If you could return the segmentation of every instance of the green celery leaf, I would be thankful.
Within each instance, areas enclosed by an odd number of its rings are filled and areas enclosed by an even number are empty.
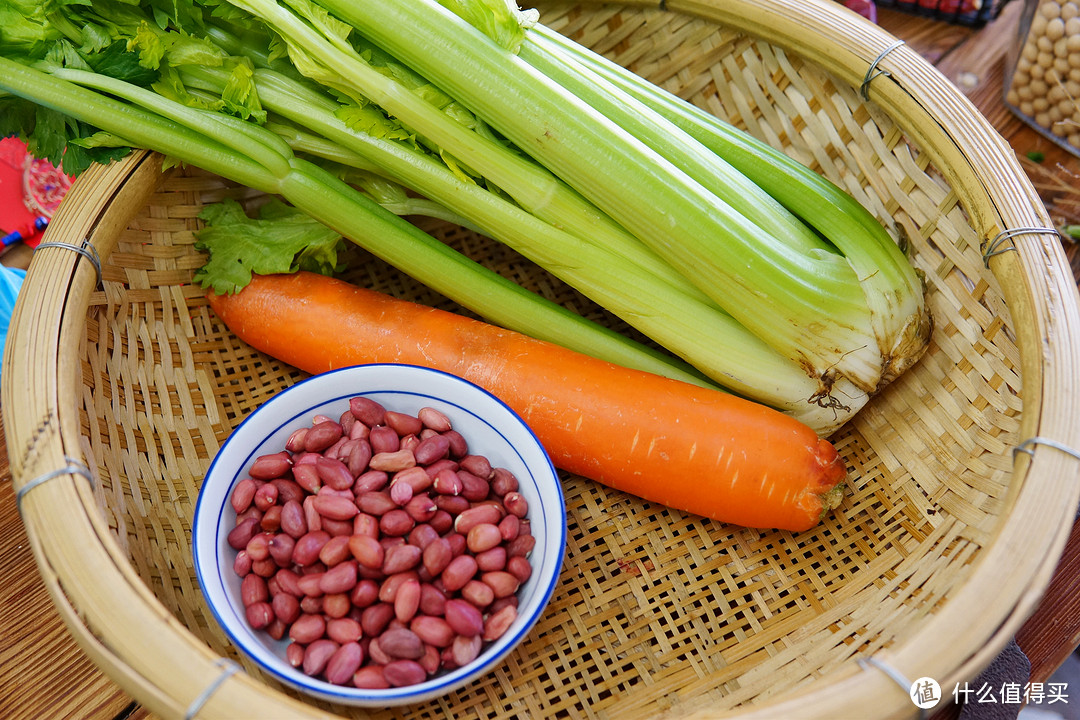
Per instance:
[[[196,247],[209,253],[208,261],[195,273],[195,281],[219,294],[236,293],[250,282],[252,274],[290,273],[305,270],[329,275],[339,269],[338,254],[345,246],[341,235],[275,198],[263,205],[258,218],[249,218],[235,200],[227,199],[204,208],[200,215],[207,225],[196,233]]]

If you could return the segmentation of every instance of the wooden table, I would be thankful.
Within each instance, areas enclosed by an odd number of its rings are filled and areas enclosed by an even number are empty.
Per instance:
[[[69,717],[84,720],[139,720],[149,716],[138,704],[93,666],[67,633],[41,581],[14,500],[3,434],[0,426],[0,716],[8,720],[62,720]],[[1050,180],[1071,172],[1080,174],[1080,160],[1068,155],[1011,115],[1002,102],[1005,53],[1015,34],[1021,1],[1008,3],[998,18],[979,31],[881,9],[878,23],[918,51],[961,88],[1022,157],[1034,152],[1046,155],[1042,164],[1028,164],[1035,185],[1046,192],[1044,199],[1052,208],[1057,196]],[[1032,662],[1032,681],[1045,681],[1080,643],[1080,523],[1074,529],[1057,572],[1036,612],[1018,634],[1017,640]],[[1080,262],[1075,247],[1065,247],[1075,273],[1080,279]],[[26,264],[27,253],[5,256],[6,264]]]

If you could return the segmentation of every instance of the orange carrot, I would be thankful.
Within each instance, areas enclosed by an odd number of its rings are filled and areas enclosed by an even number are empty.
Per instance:
[[[604,362],[543,341],[451,313],[397,299],[316,274],[257,276],[237,295],[208,295],[213,309],[235,334],[253,347],[312,374],[354,364],[386,362],[422,365],[458,375],[492,392],[525,419],[545,447],[557,467],[666,506],[749,527],[804,530],[814,526],[839,499],[846,470],[833,445],[800,422],[771,408],[729,395]]]

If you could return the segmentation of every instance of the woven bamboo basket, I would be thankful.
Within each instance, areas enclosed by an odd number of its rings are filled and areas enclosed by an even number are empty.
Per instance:
[[[959,92],[912,50],[829,0],[670,0],[660,4],[540,4],[542,21],[777,146],[846,188],[910,245],[913,261],[926,276],[937,327],[927,356],[832,437],[850,467],[852,486],[841,507],[817,528],[800,534],[743,530],[657,506],[563,473],[570,530],[565,568],[549,608],[529,638],[492,675],[430,704],[372,712],[315,703],[274,683],[237,654],[214,623],[193,577],[189,528],[201,479],[218,447],[244,415],[302,374],[241,344],[211,313],[191,275],[203,260],[192,244],[202,204],[250,193],[196,168],[163,172],[161,156],[141,152],[78,179],[33,260],[15,312],[2,375],[4,423],[20,508],[44,581],[70,630],[90,658],[150,711],[164,718],[474,717],[493,718],[737,717],[894,718],[916,713],[903,679],[935,678],[944,691],[979,674],[1034,608],[1051,575],[1076,512],[1080,414],[1074,381],[1080,371],[1080,315],[1075,284],[1044,208],[1008,146]],[[422,227],[507,275],[587,315],[621,328],[600,310],[512,253],[459,229],[428,223]],[[397,296],[456,309],[409,278],[356,249],[350,279]]]

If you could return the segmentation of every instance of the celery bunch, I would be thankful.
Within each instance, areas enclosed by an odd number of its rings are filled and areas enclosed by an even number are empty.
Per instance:
[[[0,0],[0,130],[25,136],[37,150],[76,172],[88,162],[109,160],[128,147],[147,147],[272,194],[490,321],[614,362],[696,383],[719,386],[786,411],[826,435],[848,419],[871,395],[913,363],[925,349],[931,324],[918,274],[878,222],[850,196],[792,160],[540,25],[536,17],[500,0],[391,0],[359,4],[336,0],[105,0],[91,4]],[[456,254],[395,214],[421,212],[458,222],[509,245],[620,317],[668,351],[661,354],[562,310]],[[298,266],[304,242],[271,237],[261,250],[250,236],[255,223],[234,222],[203,240],[212,257],[198,278],[221,292],[242,287],[245,271]],[[318,232],[321,268],[336,266]]]

